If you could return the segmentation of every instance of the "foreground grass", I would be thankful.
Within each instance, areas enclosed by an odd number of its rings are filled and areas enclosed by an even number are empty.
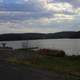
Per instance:
[[[71,75],[80,77],[80,57],[76,56],[68,57],[67,56],[63,57],[49,57],[43,56],[45,57],[41,57],[33,58],[29,60],[30,59],[26,60],[28,59],[24,60],[20,60],[19,58],[19,60],[15,58],[10,58],[7,60],[11,63],[19,64],[24,65],[22,64],[29,65],[30,65],[35,68],[43,69],[48,70],[54,72],[54,71],[59,73],[63,73]]]
[[[45,56],[47,54],[43,55],[39,54],[34,51],[30,49],[25,49],[27,50],[23,49],[15,50],[16,51],[11,50],[7,50],[3,49],[3,51],[1,48],[1,52],[4,52],[1,54],[5,53],[3,54],[7,54],[8,57],[8,58],[5,59],[12,64],[17,64],[21,67],[22,65],[22,69],[23,68],[28,65],[34,68],[37,68],[43,70],[47,70],[53,72],[57,72],[58,74],[62,74],[60,73],[67,75],[66,80],[80,80],[80,56],[66,56],[60,57],[62,56],[58,57],[60,56],[55,57],[57,56],[47,56],[49,55]],[[12,55],[11,56],[10,54],[14,54]],[[9,57],[8,55],[9,53],[9,55]],[[28,54],[30,55],[27,55]]]

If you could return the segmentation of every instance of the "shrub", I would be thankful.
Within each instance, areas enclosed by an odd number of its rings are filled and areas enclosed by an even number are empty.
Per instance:
[[[65,56],[65,52],[63,50],[51,49],[41,49],[36,52],[41,55],[52,56],[61,57]]]

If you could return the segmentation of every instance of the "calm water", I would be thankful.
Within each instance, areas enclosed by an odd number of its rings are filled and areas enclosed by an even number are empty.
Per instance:
[[[6,42],[6,45],[9,47],[11,47],[15,49],[17,48],[28,47],[33,47],[44,48],[57,49],[64,50],[65,51],[67,55],[73,55],[71,54],[75,55],[73,54],[78,55],[80,54],[80,39],[47,39],[45,40],[31,40],[25,41],[27,40],[19,41],[1,41],[0,44],[1,46],[1,43]]]

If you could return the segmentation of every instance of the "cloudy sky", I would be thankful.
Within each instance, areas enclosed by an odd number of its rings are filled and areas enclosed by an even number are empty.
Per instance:
[[[31,32],[29,33],[33,32],[40,33],[38,32],[43,33],[52,33],[62,31],[79,31],[80,29],[80,0],[0,0],[0,33],[20,33]]]

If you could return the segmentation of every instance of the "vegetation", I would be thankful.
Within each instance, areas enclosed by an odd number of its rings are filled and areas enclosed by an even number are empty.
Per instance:
[[[52,53],[55,51],[53,50],[50,51],[49,49],[47,54],[45,54],[44,52],[44,56],[41,52],[38,51],[44,51],[44,48],[43,50],[33,51],[31,49],[31,52],[29,48],[29,50],[27,49],[23,49],[21,50],[20,48],[20,52],[21,51],[28,51],[25,53],[23,52],[22,55],[24,54],[30,54],[30,58],[29,55],[27,58],[27,55],[24,55],[23,59],[22,57],[21,59],[21,55],[20,58],[16,57],[16,56],[8,58],[7,61],[11,63],[25,65],[29,65],[35,68],[43,69],[48,70],[54,72],[56,72],[70,75],[78,77],[80,77],[80,56],[74,56],[76,55],[72,56],[68,56],[64,55],[66,56],[61,55],[63,56],[59,55],[61,56],[56,56],[54,55],[53,57]],[[48,54],[49,52],[51,55]],[[19,54],[18,55],[19,57]]]
[[[37,51],[38,54],[48,56],[52,56],[61,57],[65,56],[65,52],[63,50],[59,50],[55,49],[54,50],[52,49],[41,49]]]
[[[30,59],[26,60],[19,60],[15,58],[12,58],[8,61],[11,63],[23,65],[27,65],[31,66],[35,68],[46,70],[53,72],[57,72],[58,73],[67,75],[77,77],[79,77],[80,80],[80,63],[79,65],[80,61],[79,57],[76,61],[76,59],[69,59],[72,57],[41,57],[39,58],[35,58],[28,60]]]
[[[16,50],[5,48],[7,49],[0,49],[0,57],[3,56],[2,58],[8,62],[12,64],[17,64],[21,66],[27,66],[27,65],[31,67],[40,69],[47,70],[53,72],[59,73],[62,74],[69,75],[70,77],[73,76],[73,79],[72,78],[70,79],[68,80],[75,80],[80,79],[80,56],[74,56],[76,55],[70,56],[65,55],[64,51],[60,50],[43,49],[42,49],[35,51],[29,48],[16,49]],[[75,76],[77,79],[74,79]]]
[[[32,49],[34,48],[21,48],[19,49],[15,49],[15,51],[34,51]]]
[[[70,39],[74,38],[72,39],[79,38],[80,38],[80,31],[77,32],[73,31],[63,31],[65,32],[52,33],[45,34],[43,33],[17,33],[11,34],[13,33],[5,34],[1,34],[0,37],[0,41],[10,41],[13,40],[11,41],[18,40],[26,40],[39,39],[55,39],[68,38],[72,38]]]

